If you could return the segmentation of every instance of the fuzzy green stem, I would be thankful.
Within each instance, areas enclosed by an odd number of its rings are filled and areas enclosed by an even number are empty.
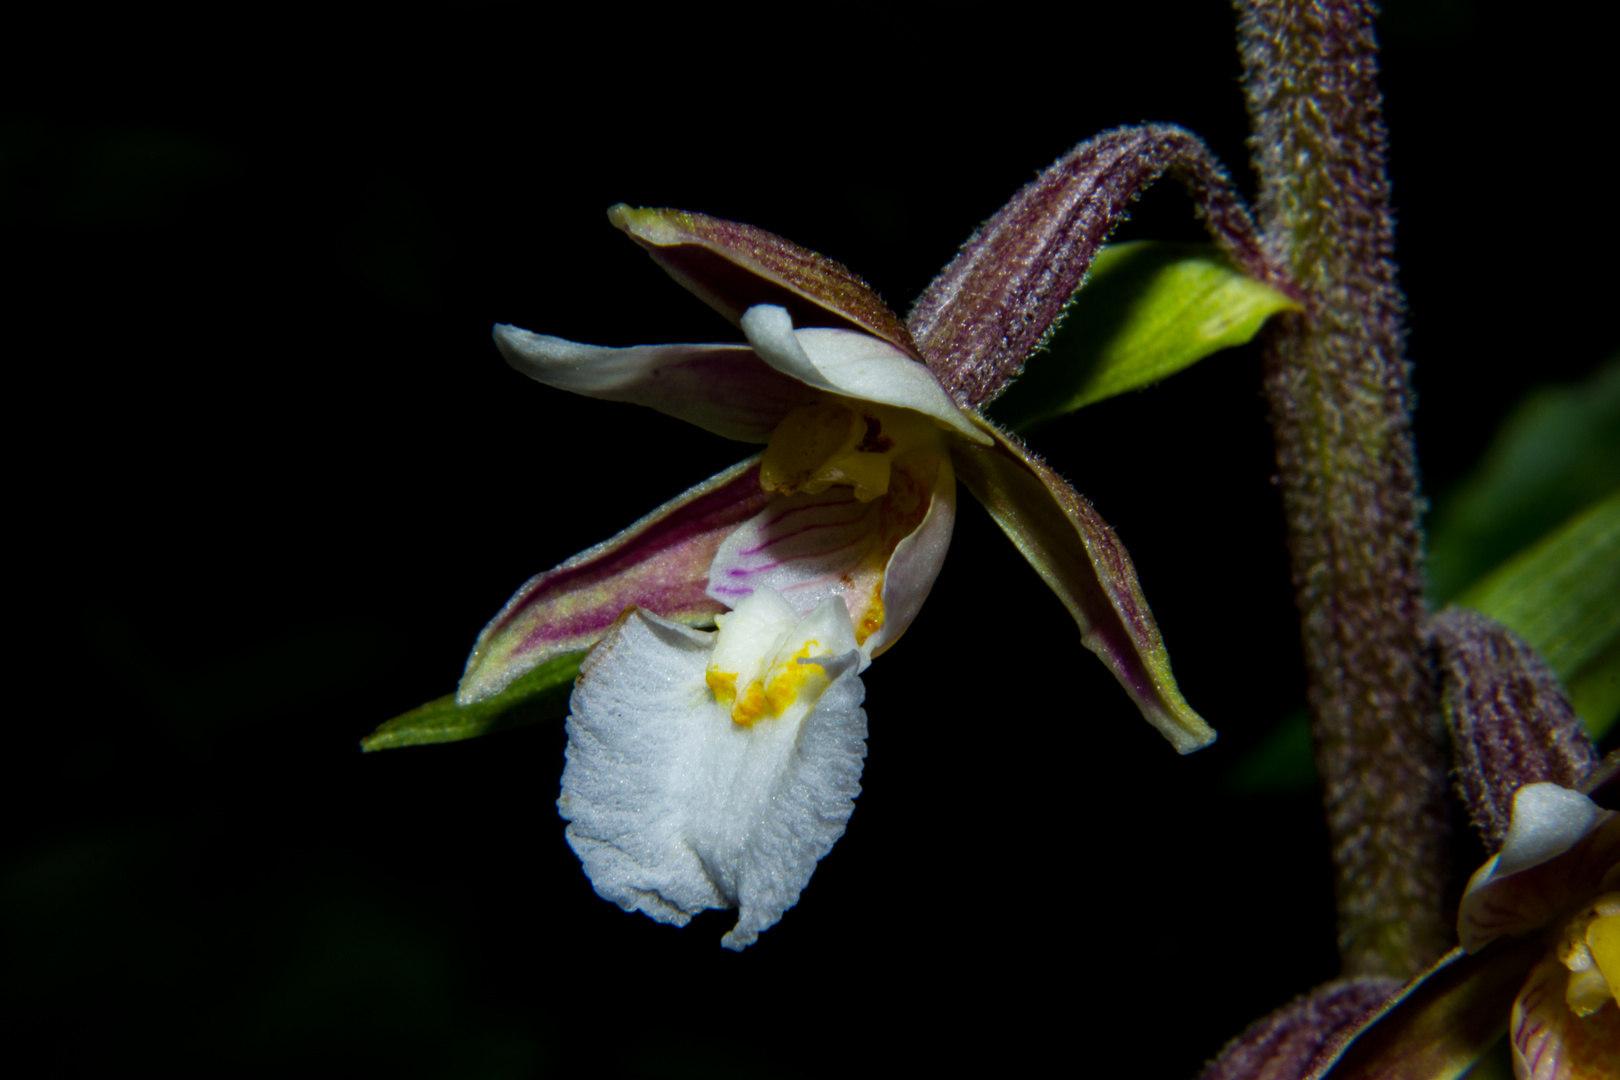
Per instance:
[[[1268,336],[1265,376],[1307,665],[1309,704],[1335,864],[1340,950],[1346,975],[1411,976],[1444,950],[1451,936],[1443,898],[1449,868],[1443,733],[1420,629],[1425,611],[1421,575],[1420,497],[1411,435],[1409,374],[1403,351],[1403,300],[1396,286],[1372,4],[1355,0],[1238,0],[1246,92],[1255,132],[1251,143],[1261,180],[1260,220],[1271,259],[1285,268],[1306,297],[1306,314],[1278,320]]]

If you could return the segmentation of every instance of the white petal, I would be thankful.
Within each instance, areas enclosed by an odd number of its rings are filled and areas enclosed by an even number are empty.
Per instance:
[[[615,348],[582,344],[499,324],[492,335],[499,350],[511,366],[546,385],[600,399],[641,404],[726,437],[749,442],[767,442],[777,423],[790,411],[815,399],[802,383],[774,370],[745,345],[683,344]]]
[[[715,635],[686,628],[635,610],[602,640],[586,661],[571,701],[567,758],[558,805],[572,846],[600,896],[677,926],[705,908],[739,907],[739,921],[721,943],[740,951],[793,905],[821,859],[843,832],[859,790],[866,727],[855,651],[818,661],[832,681],[808,716],[761,720],[749,729],[737,725],[707,689],[704,677]]]
[[[1602,809],[1584,795],[1548,782],[1526,785],[1515,794],[1513,816],[1503,848],[1471,876],[1458,910],[1459,944],[1472,953],[1500,936],[1522,934],[1547,927],[1598,893],[1620,858],[1620,815]]]
[[[1491,883],[1541,864],[1565,852],[1585,835],[1603,811],[1590,798],[1580,793],[1549,782],[1526,784],[1515,793],[1510,824],[1501,849],[1472,874],[1464,893],[1465,898]]]
[[[887,564],[882,588],[885,622],[862,644],[866,656],[876,656],[898,640],[918,614],[942,568],[953,531],[956,502],[954,472],[948,457],[940,457],[937,465],[926,515],[918,527],[898,543]]]
[[[1515,794],[1510,826],[1498,855],[1495,870],[1496,877],[1516,873],[1551,859],[1572,847],[1592,826],[1602,812],[1601,808],[1587,796],[1556,784],[1543,782],[1524,785]]]
[[[773,305],[756,305],[742,315],[741,326],[758,356],[775,369],[810,386],[852,398],[901,407],[922,413],[986,446],[993,441],[962,413],[927,368],[885,341],[856,331],[826,328],[795,330],[787,310]]]
[[[716,635],[709,662],[709,668],[731,674],[739,689],[762,677],[800,618],[790,604],[774,589],[760,589],[734,606],[732,611],[718,616],[717,621],[720,632]]]

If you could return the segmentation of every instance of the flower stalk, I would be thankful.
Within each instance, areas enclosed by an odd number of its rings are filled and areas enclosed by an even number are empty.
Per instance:
[[[1023,364],[1052,333],[1102,245],[1146,187],[1165,175],[1177,180],[1189,194],[1212,236],[1236,268],[1294,298],[1286,277],[1268,257],[1254,223],[1224,169],[1197,135],[1169,124],[1116,128],[1086,141],[1055,162],[974,233],[913,306],[906,324],[922,355],[948,392],[962,405],[979,409],[994,399],[1022,370]]]
[[[1412,437],[1410,375],[1404,355],[1403,300],[1396,284],[1372,5],[1364,0],[1239,0],[1240,39],[1260,187],[1258,214],[1268,253],[1299,288],[1306,311],[1276,319],[1267,332],[1264,382],[1274,433],[1296,599],[1301,615],[1316,760],[1322,780],[1335,869],[1340,951],[1346,975],[1410,977],[1446,950],[1450,937],[1443,895],[1448,856],[1444,738],[1422,635],[1421,507]]]

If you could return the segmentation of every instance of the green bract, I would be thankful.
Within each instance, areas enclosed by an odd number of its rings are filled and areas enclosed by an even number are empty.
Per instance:
[[[1525,395],[1502,422],[1476,466],[1438,502],[1428,522],[1427,569],[1429,596],[1438,607],[1620,484],[1620,357],[1613,357],[1580,383],[1541,385]]]
[[[1457,602],[1485,613],[1515,631],[1537,650],[1570,690],[1571,702],[1596,739],[1610,728],[1620,707],[1620,493],[1618,489],[1497,569],[1460,595]]]
[[[1220,350],[1249,342],[1271,315],[1299,306],[1282,293],[1239,272],[1210,245],[1184,245],[1142,241],[1111,245],[1099,251],[1086,282],[1069,307],[1062,326],[1049,342],[1050,355],[1033,362],[989,410],[994,419],[1021,429],[1125,392],[1147,387]]]

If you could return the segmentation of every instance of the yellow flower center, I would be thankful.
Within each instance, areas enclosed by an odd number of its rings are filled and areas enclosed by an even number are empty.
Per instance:
[[[812,710],[831,681],[826,668],[815,660],[834,654],[843,654],[856,648],[846,607],[831,600],[801,620],[778,592],[762,588],[717,619],[718,633],[704,680],[717,703],[728,708],[732,722],[749,729],[765,718],[798,720]]]
[[[828,682],[824,667],[808,661],[811,648],[819,644],[811,639],[785,661],[776,664],[760,678],[753,679],[739,695],[736,685],[737,674],[718,671],[711,667],[704,676],[717,701],[731,706],[731,719],[742,727],[751,727],[764,717],[779,718],[796,704],[808,684],[817,698]]]
[[[1590,1016],[1612,1000],[1620,1001],[1620,916],[1620,892],[1611,892],[1602,895],[1566,922],[1556,948],[1557,957],[1571,973],[1565,1000],[1570,1008],[1579,1017]]]
[[[925,446],[943,451],[943,433],[931,419],[910,410],[830,396],[825,400],[793,410],[776,426],[763,457],[760,474],[763,490],[787,494],[799,493],[818,494],[837,484],[853,485],[856,498],[866,503],[888,493],[891,466],[897,456]]]

